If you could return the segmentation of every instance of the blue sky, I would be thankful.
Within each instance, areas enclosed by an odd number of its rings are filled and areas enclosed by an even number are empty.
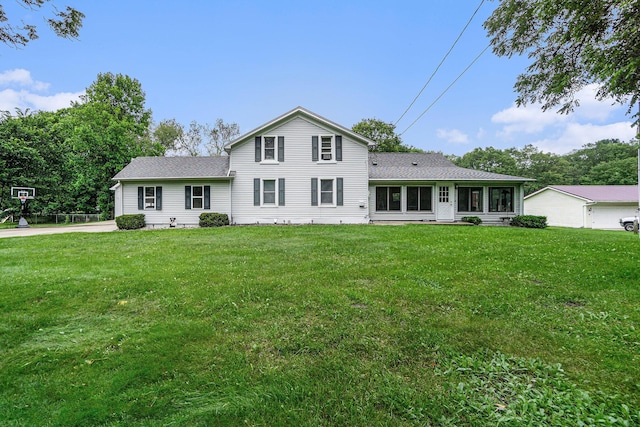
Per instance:
[[[42,24],[43,14],[31,12],[11,2],[2,2],[11,21],[39,24],[41,38],[19,50],[0,44],[0,110],[52,110],[65,107],[96,79],[97,73],[122,73],[140,81],[155,122],[173,117],[186,126],[191,121],[214,123],[217,118],[236,123],[244,133],[300,105],[348,128],[366,117],[395,123],[416,96],[479,5],[480,0],[364,1],[228,1],[54,0],[60,9],[69,3],[87,15],[78,41],[59,39]],[[564,153],[600,139],[615,138],[627,141],[636,136],[625,108],[594,100],[595,88],[588,88],[580,95],[582,106],[569,116],[541,111],[536,105],[515,109],[513,83],[528,63],[526,58],[497,58],[489,49],[423,117],[406,130],[489,43],[481,24],[496,6],[498,1],[485,1],[466,32],[411,110],[396,125],[405,143],[422,149],[460,155],[479,147],[509,148],[533,144],[545,151]]]

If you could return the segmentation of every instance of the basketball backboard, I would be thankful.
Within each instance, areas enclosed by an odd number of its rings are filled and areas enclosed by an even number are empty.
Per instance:
[[[35,195],[35,188],[27,187],[11,187],[11,197],[15,199],[19,199],[23,200],[30,199],[34,199]]]

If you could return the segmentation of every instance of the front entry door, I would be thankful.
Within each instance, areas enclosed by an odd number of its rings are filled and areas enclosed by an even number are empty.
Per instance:
[[[438,199],[436,217],[436,221],[454,221],[454,214],[453,197],[454,197],[452,185],[442,185],[438,187]]]

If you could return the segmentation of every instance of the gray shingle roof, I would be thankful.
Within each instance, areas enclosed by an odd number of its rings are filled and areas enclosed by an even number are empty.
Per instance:
[[[119,172],[113,179],[118,180],[164,179],[208,178],[219,178],[228,176],[229,162],[229,156],[199,156],[197,157],[140,157],[132,159],[131,163]]]
[[[473,181],[477,180],[502,181],[534,181],[532,179],[462,168],[455,165],[440,153],[369,153],[369,179],[374,180],[418,180],[431,181],[435,180],[456,181]]]

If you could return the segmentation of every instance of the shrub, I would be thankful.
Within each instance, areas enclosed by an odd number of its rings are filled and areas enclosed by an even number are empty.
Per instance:
[[[514,216],[511,222],[512,226],[528,228],[547,228],[547,217],[545,216],[521,215],[517,215],[519,216]]]
[[[116,224],[118,229],[125,230],[131,230],[140,229],[145,226],[145,214],[129,214],[116,217]]]
[[[482,222],[481,218],[480,218],[476,216],[466,216],[461,218],[461,221],[471,223],[475,225],[480,225]]]
[[[229,219],[227,214],[213,213],[208,212],[206,213],[202,213],[199,218],[199,227],[217,227],[229,225]]]

